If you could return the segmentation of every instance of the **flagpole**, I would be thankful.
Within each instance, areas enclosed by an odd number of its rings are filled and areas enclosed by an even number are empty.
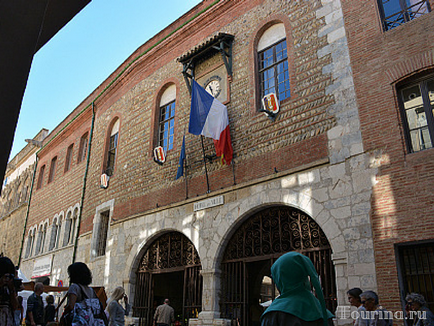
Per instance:
[[[234,183],[232,184],[236,185],[235,170],[234,166],[235,164],[233,158],[231,163],[232,165],[233,180]]]
[[[188,189],[187,172],[187,165],[186,163],[187,157],[185,152],[185,158],[183,163],[184,167],[183,166],[185,173],[184,177],[185,181],[185,187],[186,195],[186,199],[188,199]],[[184,129],[184,142],[185,140],[185,127]]]
[[[201,141],[203,153],[203,157],[205,169],[206,178],[207,186],[207,193],[210,193],[209,181],[208,177],[207,168],[205,152],[203,139],[203,135],[201,135]]]

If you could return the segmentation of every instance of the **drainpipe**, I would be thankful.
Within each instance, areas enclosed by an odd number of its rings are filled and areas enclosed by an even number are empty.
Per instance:
[[[83,183],[82,194],[81,198],[79,214],[77,218],[77,228],[76,235],[74,243],[74,247],[73,251],[72,262],[73,264],[75,262],[78,245],[81,221],[84,201],[86,189],[86,185],[89,167],[90,159],[91,149],[93,134],[95,118],[95,103],[93,100],[92,105],[92,118],[90,134],[89,133],[88,150],[86,163],[86,167],[83,179]]]
[[[17,265],[19,268],[20,266],[23,249],[25,238],[27,225],[28,221],[30,206],[33,190],[36,173],[37,169],[38,161],[38,153],[35,153],[36,157],[35,164],[33,172],[32,181],[29,196],[26,213],[25,222],[23,230],[22,240],[20,249],[19,258]]]

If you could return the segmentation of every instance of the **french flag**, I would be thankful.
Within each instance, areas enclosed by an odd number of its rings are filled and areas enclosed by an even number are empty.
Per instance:
[[[191,113],[190,112],[189,133],[196,135],[201,135],[213,139],[217,156],[221,157],[224,162],[229,165],[233,156],[233,152],[230,135],[228,114],[227,113],[227,107],[217,100],[211,95],[194,80],[192,80]]]

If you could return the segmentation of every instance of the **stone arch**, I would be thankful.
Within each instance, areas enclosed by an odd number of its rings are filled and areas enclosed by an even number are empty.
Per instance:
[[[421,72],[421,71],[431,69],[434,65],[434,51],[430,50],[413,56],[405,59],[395,64],[391,68],[386,69],[385,74],[388,79],[390,84],[394,84],[409,77],[413,74]]]
[[[306,213],[299,209],[286,205],[270,204],[252,209],[248,215],[238,223],[234,224],[220,256],[221,260],[220,268],[222,273],[221,281],[220,304],[222,317],[238,321],[242,326],[251,324],[259,321],[259,315],[253,312],[260,309],[260,304],[272,300],[278,295],[271,278],[270,269],[272,264],[280,255],[290,251],[298,251],[309,257],[315,265],[321,280],[328,308],[334,312],[336,305],[336,299],[337,295],[335,277],[335,271],[332,259],[332,252],[328,239],[317,223]],[[268,290],[263,292],[264,286]]]
[[[166,233],[171,232],[179,232],[186,236],[197,248],[197,244],[184,232],[174,228],[168,228],[159,230],[154,233],[150,234],[147,238],[143,239],[140,243],[135,243],[132,248],[126,260],[126,266],[132,266],[129,270],[125,268],[125,273],[122,278],[130,281],[128,285],[131,289],[129,292],[130,299],[133,303],[135,294],[133,291],[137,281],[136,272],[139,266],[141,258],[149,247],[151,243]]]
[[[240,225],[254,213],[266,207],[276,205],[281,205],[296,208],[310,216],[319,226],[325,234],[330,244],[333,253],[341,253],[345,252],[344,237],[334,220],[330,218],[330,214],[324,210],[323,205],[307,194],[291,190],[277,190],[272,190],[273,196],[266,196],[264,192],[258,191],[256,194],[242,200],[240,204],[230,210],[226,216],[229,221],[230,226],[222,237],[216,252],[210,255],[214,258],[212,264],[212,268],[217,268],[221,259],[228,240],[235,231],[235,228]],[[276,198],[272,202],[269,197]],[[233,220],[232,216],[238,216]]]
[[[164,297],[171,297],[171,303],[175,310],[175,315],[179,315],[182,319],[196,317],[202,307],[202,278],[200,274],[201,266],[200,258],[196,247],[189,237],[179,230],[165,229],[152,235],[139,245],[130,273],[134,274],[135,290],[134,296],[135,316],[140,318],[141,325],[152,325],[152,310],[154,303],[161,304]],[[130,278],[130,287],[132,282]]]

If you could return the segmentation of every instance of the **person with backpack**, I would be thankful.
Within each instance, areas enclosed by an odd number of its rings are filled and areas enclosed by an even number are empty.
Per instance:
[[[67,270],[70,280],[70,285],[67,294],[68,299],[64,311],[64,316],[66,320],[65,324],[75,326],[107,326],[108,322],[100,301],[99,300],[94,290],[89,286],[92,281],[92,274],[87,265],[81,262],[77,262],[70,265]]]

